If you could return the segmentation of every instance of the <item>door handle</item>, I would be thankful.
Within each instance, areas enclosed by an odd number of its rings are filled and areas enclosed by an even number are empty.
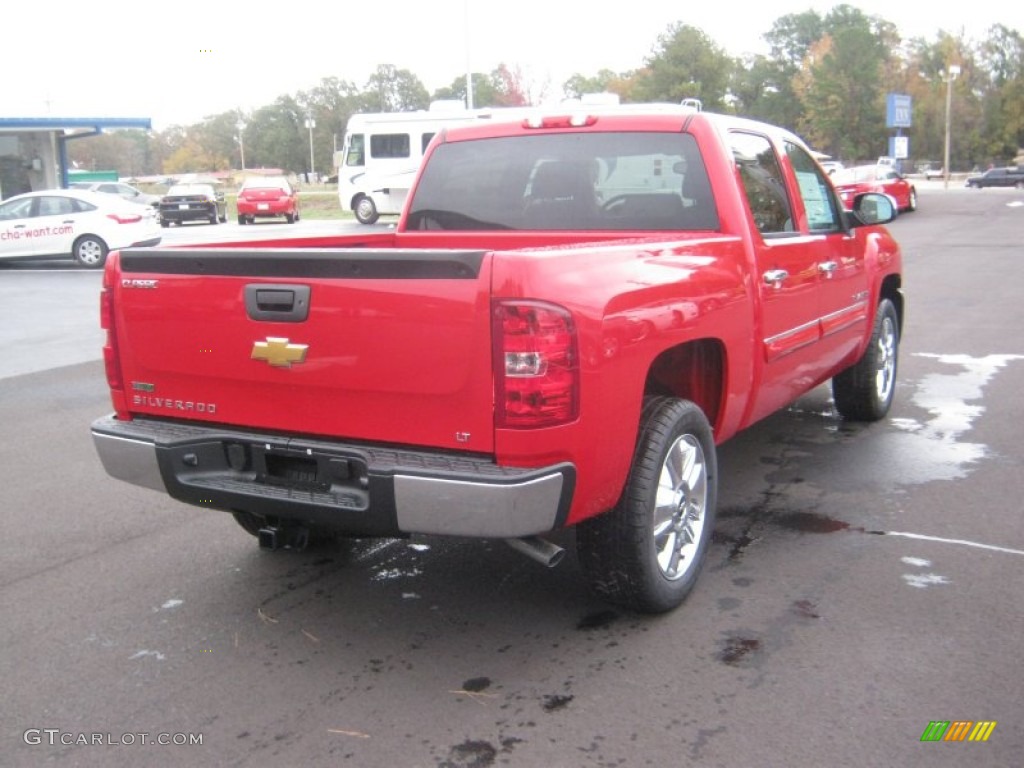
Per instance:
[[[838,263],[834,261],[827,261],[819,264],[818,267],[819,272],[830,277],[838,268]]]
[[[787,270],[781,269],[774,269],[763,272],[763,279],[766,285],[770,285],[776,288],[780,288],[782,282],[788,278],[789,274]]]
[[[261,321],[294,322],[302,322],[307,319],[310,306],[310,286],[289,284],[283,285],[259,284],[250,284],[245,286],[244,294],[247,313],[251,319]]]

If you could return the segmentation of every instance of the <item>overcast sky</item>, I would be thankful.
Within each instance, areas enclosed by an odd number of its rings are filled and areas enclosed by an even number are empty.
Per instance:
[[[731,55],[768,51],[761,37],[780,16],[814,9],[823,14],[839,3],[814,0],[745,0],[718,2],[642,0],[614,3],[544,0],[388,0],[379,3],[246,0],[145,2],[134,0],[52,0],[44,5],[17,0],[4,3],[0,111],[5,116],[74,116],[151,117],[157,130],[236,108],[250,110],[272,102],[277,96],[315,87],[323,77],[336,76],[362,87],[378,64],[390,64],[418,75],[429,91],[448,85],[467,70],[489,72],[502,62],[519,67],[536,84],[550,83],[550,92],[560,96],[560,84],[575,72],[590,76],[605,68],[618,72],[639,68],[670,24],[680,22],[698,27]],[[849,4],[894,23],[904,37],[934,39],[940,29],[978,41],[996,22],[1024,33],[1024,4],[1016,0],[975,0],[969,3],[910,0],[851,0]]]

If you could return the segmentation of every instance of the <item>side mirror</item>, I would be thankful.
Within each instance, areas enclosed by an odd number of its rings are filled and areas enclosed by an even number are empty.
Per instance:
[[[851,212],[854,219],[854,226],[877,225],[888,223],[895,219],[897,214],[897,208],[892,199],[886,195],[878,193],[863,193],[855,197]]]

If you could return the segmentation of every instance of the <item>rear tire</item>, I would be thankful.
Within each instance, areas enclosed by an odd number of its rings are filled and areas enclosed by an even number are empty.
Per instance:
[[[73,245],[72,254],[78,264],[87,268],[103,268],[108,251],[108,246],[103,240],[94,235],[84,235],[76,240]]]
[[[241,226],[246,224],[246,220],[244,216],[240,214],[237,217],[237,223]]]
[[[622,496],[613,510],[578,524],[575,537],[580,563],[594,590],[605,599],[629,609],[647,613],[663,613],[679,606],[693,589],[707,552],[714,526],[717,491],[716,452],[711,428],[701,409],[690,401],[656,396],[645,400],[633,463]]]
[[[890,408],[895,392],[900,329],[898,316],[891,300],[883,299],[878,306],[870,341],[861,359],[832,379],[832,390],[837,410],[844,419],[855,421],[876,421],[885,417]]]

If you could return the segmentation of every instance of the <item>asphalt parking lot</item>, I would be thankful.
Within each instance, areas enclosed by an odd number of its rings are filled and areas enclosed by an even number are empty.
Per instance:
[[[940,182],[921,189],[920,208],[890,225],[905,250],[907,315],[894,409],[883,423],[853,426],[837,420],[824,386],[721,447],[719,519],[707,567],[686,605],[665,617],[638,617],[613,609],[590,596],[572,555],[548,571],[500,543],[428,538],[355,542],[302,552],[261,552],[228,515],[179,505],[163,496],[107,478],[90,443],[89,422],[109,410],[96,321],[100,274],[65,265],[1,268],[0,413],[8,439],[0,445],[6,534],[0,541],[0,677],[4,682],[0,760],[4,765],[487,766],[909,766],[1018,766],[1024,738],[1019,662],[1024,577],[1023,458],[1019,437],[1024,369],[1021,247],[1024,192],[943,190]],[[922,742],[931,722],[996,722],[985,742]],[[218,233],[260,230],[228,223]]]

